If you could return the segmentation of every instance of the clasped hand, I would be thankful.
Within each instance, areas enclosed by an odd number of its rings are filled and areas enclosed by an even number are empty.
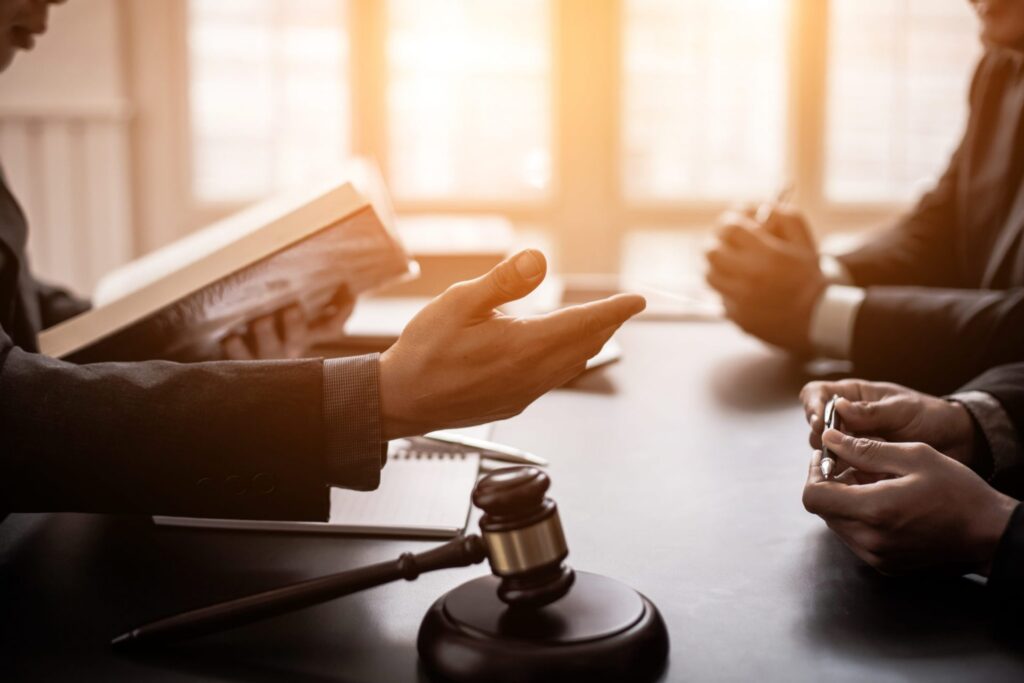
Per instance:
[[[730,211],[721,217],[715,245],[706,254],[708,264],[707,281],[722,297],[726,315],[745,331],[773,344],[797,352],[810,352],[809,326],[814,307],[827,283],[819,265],[818,253],[807,224],[799,214],[777,207],[766,225],[759,224],[749,213]]]
[[[966,465],[973,458],[974,424],[962,405],[892,384],[848,380],[834,383],[812,382],[800,393],[811,430],[810,442],[815,449],[825,445],[839,460],[838,476],[824,481],[820,471],[821,450],[815,450],[803,494],[804,508],[824,519],[826,523],[858,557],[883,573],[897,574],[925,568],[987,574],[995,549],[1017,502],[991,487]],[[842,431],[832,429],[824,432],[821,417],[824,404],[833,393],[841,396],[837,404]]]

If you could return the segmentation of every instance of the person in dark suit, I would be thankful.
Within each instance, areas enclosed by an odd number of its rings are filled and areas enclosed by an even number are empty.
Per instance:
[[[724,216],[716,245],[708,253],[708,283],[721,294],[728,316],[749,333],[789,350],[852,359],[858,375],[891,380],[939,393],[950,391],[990,367],[1024,360],[1024,4],[1016,0],[973,1],[981,20],[985,53],[976,70],[969,93],[970,115],[964,136],[937,185],[902,220],[855,251],[833,258],[820,258],[807,225],[799,214],[782,207],[763,225],[749,215],[733,212]]]
[[[857,556],[886,574],[930,570],[985,574],[997,602],[1017,613],[1024,600],[1024,482],[1024,362],[989,369],[950,397],[940,398],[894,384],[851,380],[809,383],[801,394],[815,450],[824,444],[840,458],[837,477],[826,482],[820,473],[821,450],[815,451],[803,497],[807,510],[820,516]],[[839,429],[823,433],[822,410],[831,395],[838,395]],[[974,408],[968,408],[961,400],[972,397]]]
[[[383,354],[344,359],[245,360],[181,364],[163,361],[75,365],[38,354],[37,332],[86,309],[89,304],[33,278],[25,251],[28,225],[0,174],[0,513],[20,511],[79,511],[170,514],[242,518],[326,520],[330,485],[366,490],[378,485],[387,440],[437,429],[491,421],[515,415],[542,394],[579,373],[617,328],[644,307],[643,298],[627,294],[533,318],[506,317],[494,309],[531,292],[544,278],[547,266],[540,252],[524,250],[476,280],[455,285],[427,306],[407,327],[395,345]],[[0,0],[0,67],[8,66],[17,48],[28,49],[45,29],[48,2],[41,0]],[[289,318],[283,336],[265,320],[254,324],[248,348],[239,349],[240,338],[228,340],[230,356],[289,355],[322,332]]]

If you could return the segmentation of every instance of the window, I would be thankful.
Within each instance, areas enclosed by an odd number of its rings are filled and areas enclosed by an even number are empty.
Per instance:
[[[546,0],[517,0],[500,2],[472,0],[390,0],[388,11],[388,93],[390,185],[398,197],[459,199],[534,198],[546,194],[551,180],[550,128],[551,124],[549,7]]]
[[[726,200],[767,194],[785,175],[784,150],[787,79],[785,69],[787,16],[785,0],[629,0],[626,4],[624,52],[623,145],[622,183],[629,199],[707,199]]]
[[[962,0],[313,0],[190,0],[186,16],[190,153],[189,202],[225,211],[274,191],[328,173],[353,153],[377,158],[401,213],[499,214],[554,236],[558,266],[571,272],[630,268],[682,250],[670,245],[655,259],[642,256],[660,242],[644,235],[709,227],[718,211],[737,200],[761,200],[789,181],[818,231],[877,224],[900,208],[940,172],[963,126],[968,75],[980,51],[971,10]]]
[[[980,53],[969,5],[961,0],[835,0],[831,3],[826,171],[826,194],[829,199],[847,202],[907,201],[927,187],[943,169],[965,124],[967,90],[971,73]]]
[[[189,16],[189,99],[191,110],[192,189],[197,201],[224,202],[248,200],[313,179],[338,167],[348,153],[350,104],[347,83],[347,42],[344,30],[344,3],[337,0],[191,0]]]

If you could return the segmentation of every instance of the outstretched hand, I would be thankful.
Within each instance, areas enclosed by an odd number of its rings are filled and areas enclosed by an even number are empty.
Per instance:
[[[454,285],[430,303],[409,323],[396,343],[382,355],[380,363],[380,390],[384,437],[388,439],[428,432],[436,429],[484,423],[517,415],[538,397],[583,372],[586,363],[625,321],[645,308],[645,300],[638,295],[624,294],[534,317],[511,317],[495,309],[532,292],[546,276],[546,261],[540,252],[528,249],[504,261],[488,273],[476,279]]]

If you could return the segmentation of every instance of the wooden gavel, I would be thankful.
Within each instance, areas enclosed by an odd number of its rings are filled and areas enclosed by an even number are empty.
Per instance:
[[[421,553],[404,553],[396,559],[293,584],[172,616],[129,631],[113,639],[112,646],[126,648],[160,645],[225,630],[306,607],[401,579],[413,580],[424,573],[446,568],[469,566],[487,559],[493,574],[499,578],[498,597],[512,607],[539,607],[556,601],[568,592],[574,581],[574,571],[564,563],[568,553],[556,503],[545,495],[550,485],[550,478],[535,467],[516,467],[494,471],[480,480],[474,489],[473,502],[485,512],[480,521],[481,535],[460,536],[443,545]]]

